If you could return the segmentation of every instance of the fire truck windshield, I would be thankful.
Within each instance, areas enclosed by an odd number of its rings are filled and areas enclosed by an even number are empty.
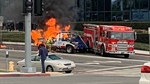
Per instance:
[[[109,37],[113,39],[121,39],[130,40],[134,40],[134,32],[110,32],[110,36]]]

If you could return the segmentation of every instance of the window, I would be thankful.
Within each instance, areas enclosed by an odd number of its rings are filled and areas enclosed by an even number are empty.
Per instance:
[[[40,56],[36,56],[35,59],[35,61],[40,61]]]
[[[60,60],[61,58],[54,54],[50,55],[48,55],[47,59],[50,60]]]
[[[31,61],[35,61],[35,56],[31,56]]]
[[[130,40],[134,40],[134,33],[132,32],[111,32],[110,34],[110,38],[115,39],[121,39]]]
[[[133,32],[129,33],[131,32],[126,32],[128,33],[123,33],[123,39],[134,40],[134,33]]]

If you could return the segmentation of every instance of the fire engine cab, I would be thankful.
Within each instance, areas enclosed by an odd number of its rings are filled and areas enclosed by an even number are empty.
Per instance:
[[[83,39],[87,46],[88,46],[89,50],[94,52],[96,53],[100,53],[100,55],[105,56],[107,54],[111,54],[124,55],[125,58],[128,58],[129,56],[129,54],[133,54],[135,53],[134,50],[134,43],[136,38],[136,34],[134,30],[130,27],[124,26],[106,25],[87,24],[84,24],[84,37]]]

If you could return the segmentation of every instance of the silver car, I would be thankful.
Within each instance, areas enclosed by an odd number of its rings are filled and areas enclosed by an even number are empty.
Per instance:
[[[139,82],[139,84],[150,84],[150,62],[147,62],[146,64],[145,62],[141,68],[141,76]]]
[[[74,62],[73,61],[64,59],[60,57],[55,54],[52,54],[52,53],[48,55],[45,61],[45,68],[46,72],[62,72],[71,73],[74,69],[76,66]],[[40,70],[40,72],[42,68],[41,67],[41,63],[40,56],[36,55],[32,55],[31,58],[32,67],[36,67],[36,70]],[[25,59],[22,60],[17,62],[16,70],[19,71],[20,69],[20,67],[25,67]]]

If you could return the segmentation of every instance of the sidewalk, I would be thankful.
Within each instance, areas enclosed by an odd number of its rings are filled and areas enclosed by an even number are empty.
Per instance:
[[[135,50],[135,54],[140,55],[150,56],[150,52],[148,51],[139,50]]]

